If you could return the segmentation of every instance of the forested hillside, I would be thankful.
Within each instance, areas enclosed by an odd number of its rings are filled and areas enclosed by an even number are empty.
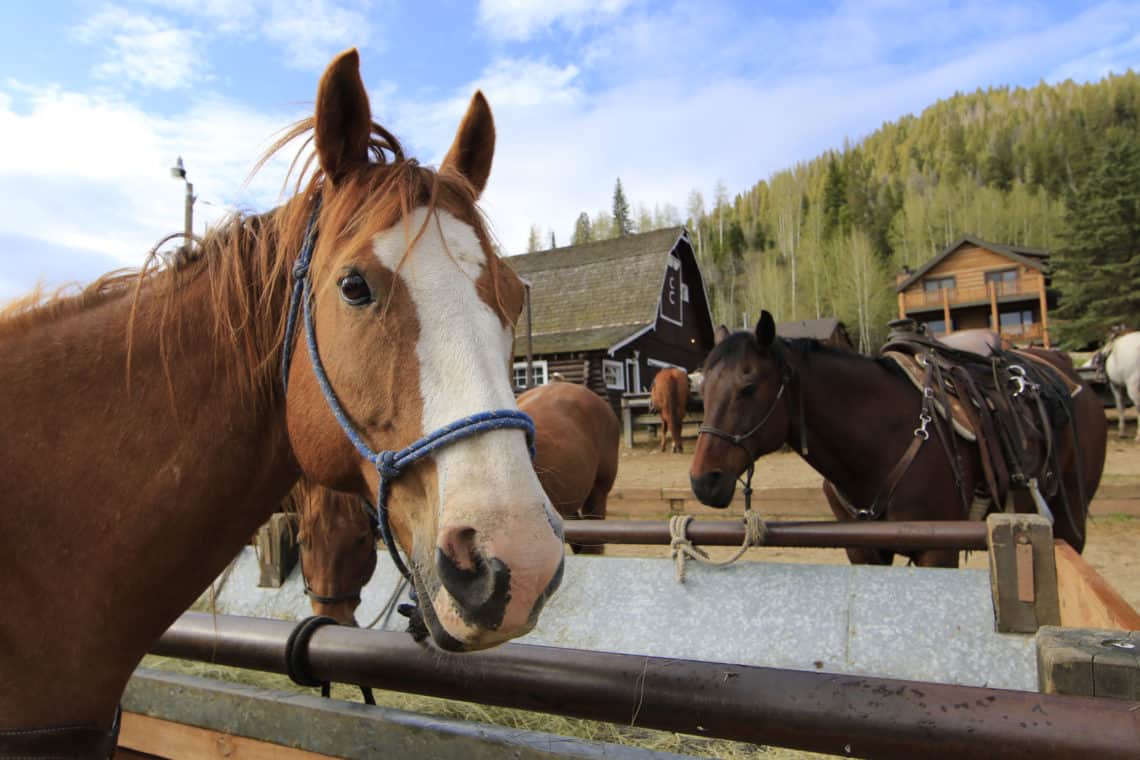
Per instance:
[[[995,88],[940,100],[920,114],[886,124],[866,138],[777,173],[730,199],[721,183],[709,209],[697,190],[689,196],[687,223],[697,243],[719,320],[739,325],[745,313],[751,321],[765,307],[781,320],[837,315],[846,322],[864,350],[875,347],[895,313],[894,275],[905,265],[918,266],[962,234],[1056,251],[1054,284],[1064,298],[1077,287],[1066,315],[1073,322],[1065,334],[1072,341],[1091,339],[1108,323],[1140,319],[1140,291],[1113,296],[1130,279],[1140,286],[1140,189],[1132,181],[1140,182],[1140,77],[1130,71],[1092,84],[1065,83],[1028,88]],[[1118,250],[1099,262],[1091,258],[1107,223],[1129,228],[1109,237]],[[586,214],[578,220],[596,238],[613,234],[612,215],[603,214],[592,231]],[[639,214],[637,229],[655,227],[653,216],[676,218],[673,211]],[[1088,287],[1090,277],[1103,279],[1100,290]]]

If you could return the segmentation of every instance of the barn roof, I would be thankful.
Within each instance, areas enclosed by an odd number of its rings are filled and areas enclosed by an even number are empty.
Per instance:
[[[505,262],[531,284],[532,338],[534,355],[607,349],[655,322],[668,254],[686,232],[681,226],[577,246],[566,247],[506,258]],[[526,352],[525,317],[520,320],[515,346],[516,356]]]
[[[897,284],[896,291],[901,292],[916,282],[934,267],[964,245],[969,244],[992,251],[1023,265],[1041,271],[1045,270],[1045,261],[1048,257],[1048,251],[1015,245],[999,244],[986,241],[971,235],[964,235],[949,245],[940,253],[926,263],[918,270]]]
[[[815,319],[783,322],[776,324],[776,332],[779,337],[786,338],[807,338],[824,341],[833,335],[840,324],[839,319],[832,317]]]

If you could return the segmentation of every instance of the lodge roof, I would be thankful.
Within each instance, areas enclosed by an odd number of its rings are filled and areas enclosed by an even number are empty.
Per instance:
[[[531,285],[532,350],[535,355],[607,349],[655,323],[668,254],[686,234],[683,227],[673,227],[582,245],[565,247],[505,258],[505,262]],[[526,353],[526,323],[524,314],[520,321],[515,343],[516,357]]]
[[[1045,261],[1049,254],[1046,250],[1031,248],[1023,246],[992,243],[970,235],[964,235],[949,245],[940,253],[897,285],[896,291],[901,292],[920,280],[930,270],[964,245],[969,244],[992,251],[1021,264],[1041,271],[1045,270]]]

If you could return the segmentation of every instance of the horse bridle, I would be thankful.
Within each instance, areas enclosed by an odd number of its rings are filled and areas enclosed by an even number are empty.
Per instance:
[[[755,462],[758,457],[744,442],[762,430],[779,405],[786,390],[793,380],[793,373],[789,365],[784,359],[782,350],[777,350],[777,361],[780,368],[781,384],[771,404],[758,423],[745,433],[736,434],[711,426],[702,424],[698,429],[698,435],[707,434],[724,440],[744,450],[748,457],[748,464],[742,481],[746,512],[751,510],[751,498],[753,491],[751,484],[754,472]],[[801,452],[805,457],[807,453],[806,434],[803,413],[803,396],[800,392],[800,434]]]
[[[282,382],[286,392],[298,312],[302,311],[307,347],[314,375],[329,407],[341,428],[360,455],[375,467],[379,476],[375,509],[364,502],[363,507],[381,536],[394,563],[402,575],[413,584],[412,600],[416,601],[413,576],[401,557],[389,523],[388,498],[391,482],[402,474],[415,462],[444,447],[481,433],[507,429],[518,429],[525,433],[529,452],[533,459],[535,432],[533,421],[527,414],[517,409],[504,409],[481,412],[458,420],[436,430],[400,450],[374,451],[363,439],[350,420],[331,385],[318,351],[312,309],[312,289],[309,275],[311,260],[317,237],[317,224],[323,198],[317,194],[305,232],[303,244],[293,269],[294,285],[287,316],[282,359]]]

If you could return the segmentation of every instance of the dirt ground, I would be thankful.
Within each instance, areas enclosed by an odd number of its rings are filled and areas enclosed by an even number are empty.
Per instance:
[[[1140,609],[1140,518],[1111,514],[1090,517],[1084,558],[1135,608]],[[648,488],[687,488],[693,440],[685,440],[686,454],[661,453],[644,442],[632,450],[623,449],[615,489]],[[770,454],[758,461],[754,481],[759,497],[758,508],[763,509],[762,489],[809,487],[820,487],[823,479],[794,452]],[[1134,486],[1140,499],[1140,445],[1134,441],[1135,431],[1134,412],[1130,411],[1126,439],[1117,438],[1115,420],[1110,420],[1106,462],[1102,483],[1120,486]],[[844,563],[848,560],[842,550],[761,548],[750,550],[745,558],[757,561],[827,563]],[[668,556],[668,547],[648,547],[610,546],[606,553],[615,556]],[[970,553],[966,566],[984,568],[987,560],[983,553]],[[710,553],[715,557],[729,555],[733,550],[713,548]]]

